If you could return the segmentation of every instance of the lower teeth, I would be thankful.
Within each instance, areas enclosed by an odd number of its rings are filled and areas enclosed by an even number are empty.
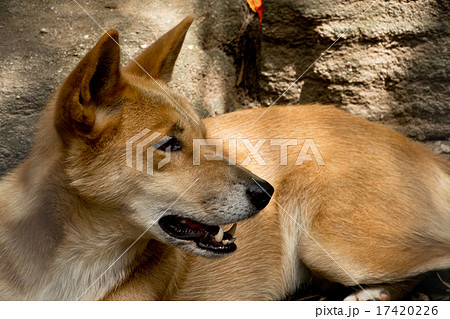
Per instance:
[[[230,239],[229,240],[227,239],[222,241],[223,244],[226,245],[233,243],[236,239],[237,238],[234,238]]]

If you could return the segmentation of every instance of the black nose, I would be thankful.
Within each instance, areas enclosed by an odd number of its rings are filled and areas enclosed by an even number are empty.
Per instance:
[[[254,183],[247,189],[246,193],[249,198],[251,202],[256,208],[258,210],[260,210],[267,206],[274,192],[274,189],[271,184],[261,179],[253,179]]]

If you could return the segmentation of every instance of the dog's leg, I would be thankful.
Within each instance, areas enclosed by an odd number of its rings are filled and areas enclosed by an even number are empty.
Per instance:
[[[371,286],[356,290],[356,291],[345,298],[344,301],[370,301],[374,300],[379,301],[383,301],[400,300],[407,296],[417,284],[419,280],[413,279],[402,282],[391,284]]]
[[[345,298],[344,301],[373,301],[371,300],[380,301],[384,301],[393,300],[390,293],[389,292],[385,290],[381,286],[379,287],[375,287],[367,288],[363,290],[358,290]]]
[[[301,214],[304,224],[309,216],[310,222],[305,224],[305,232],[309,234],[300,238],[299,253],[304,263],[316,273],[330,280],[350,287],[358,284],[373,285],[400,282],[431,270],[448,268],[450,261],[450,238],[448,230],[450,226],[449,211],[449,176],[439,167],[428,166],[430,176],[425,176],[427,165],[411,165],[400,168],[394,165],[389,176],[395,176],[400,171],[402,177],[388,183],[378,184],[367,177],[364,181],[349,180],[345,181],[349,186],[340,188],[329,182],[320,186],[323,194],[330,194],[309,210]],[[393,177],[383,177],[381,172],[376,170],[374,180]],[[314,199],[307,198],[311,203]],[[406,167],[408,171],[401,171]]]

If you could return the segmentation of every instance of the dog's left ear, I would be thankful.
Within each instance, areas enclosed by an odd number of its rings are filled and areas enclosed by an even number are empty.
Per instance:
[[[67,78],[59,92],[58,97],[55,124],[64,141],[69,136],[93,136],[97,133],[95,128],[101,128],[101,124],[96,117],[99,110],[103,109],[105,113],[109,113],[115,102],[115,98],[120,94],[120,91],[123,86],[123,82],[120,71],[120,48],[118,45],[118,32],[115,30],[110,30],[99,40],[95,46],[80,62],[74,70]]]
[[[144,77],[148,74],[155,79],[163,79],[166,83],[170,81],[175,63],[185,38],[187,32],[194,19],[194,16],[188,16],[176,26],[161,37],[137,57],[121,70],[124,72]]]

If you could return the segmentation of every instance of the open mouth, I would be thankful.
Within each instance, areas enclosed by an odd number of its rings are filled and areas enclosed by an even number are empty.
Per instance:
[[[221,227],[203,224],[190,219],[172,215],[165,216],[159,220],[159,224],[164,231],[174,238],[195,242],[199,248],[217,253],[230,253],[236,250],[237,246],[233,242],[237,239],[233,237],[236,230],[237,224],[235,223],[228,231],[224,231]]]

